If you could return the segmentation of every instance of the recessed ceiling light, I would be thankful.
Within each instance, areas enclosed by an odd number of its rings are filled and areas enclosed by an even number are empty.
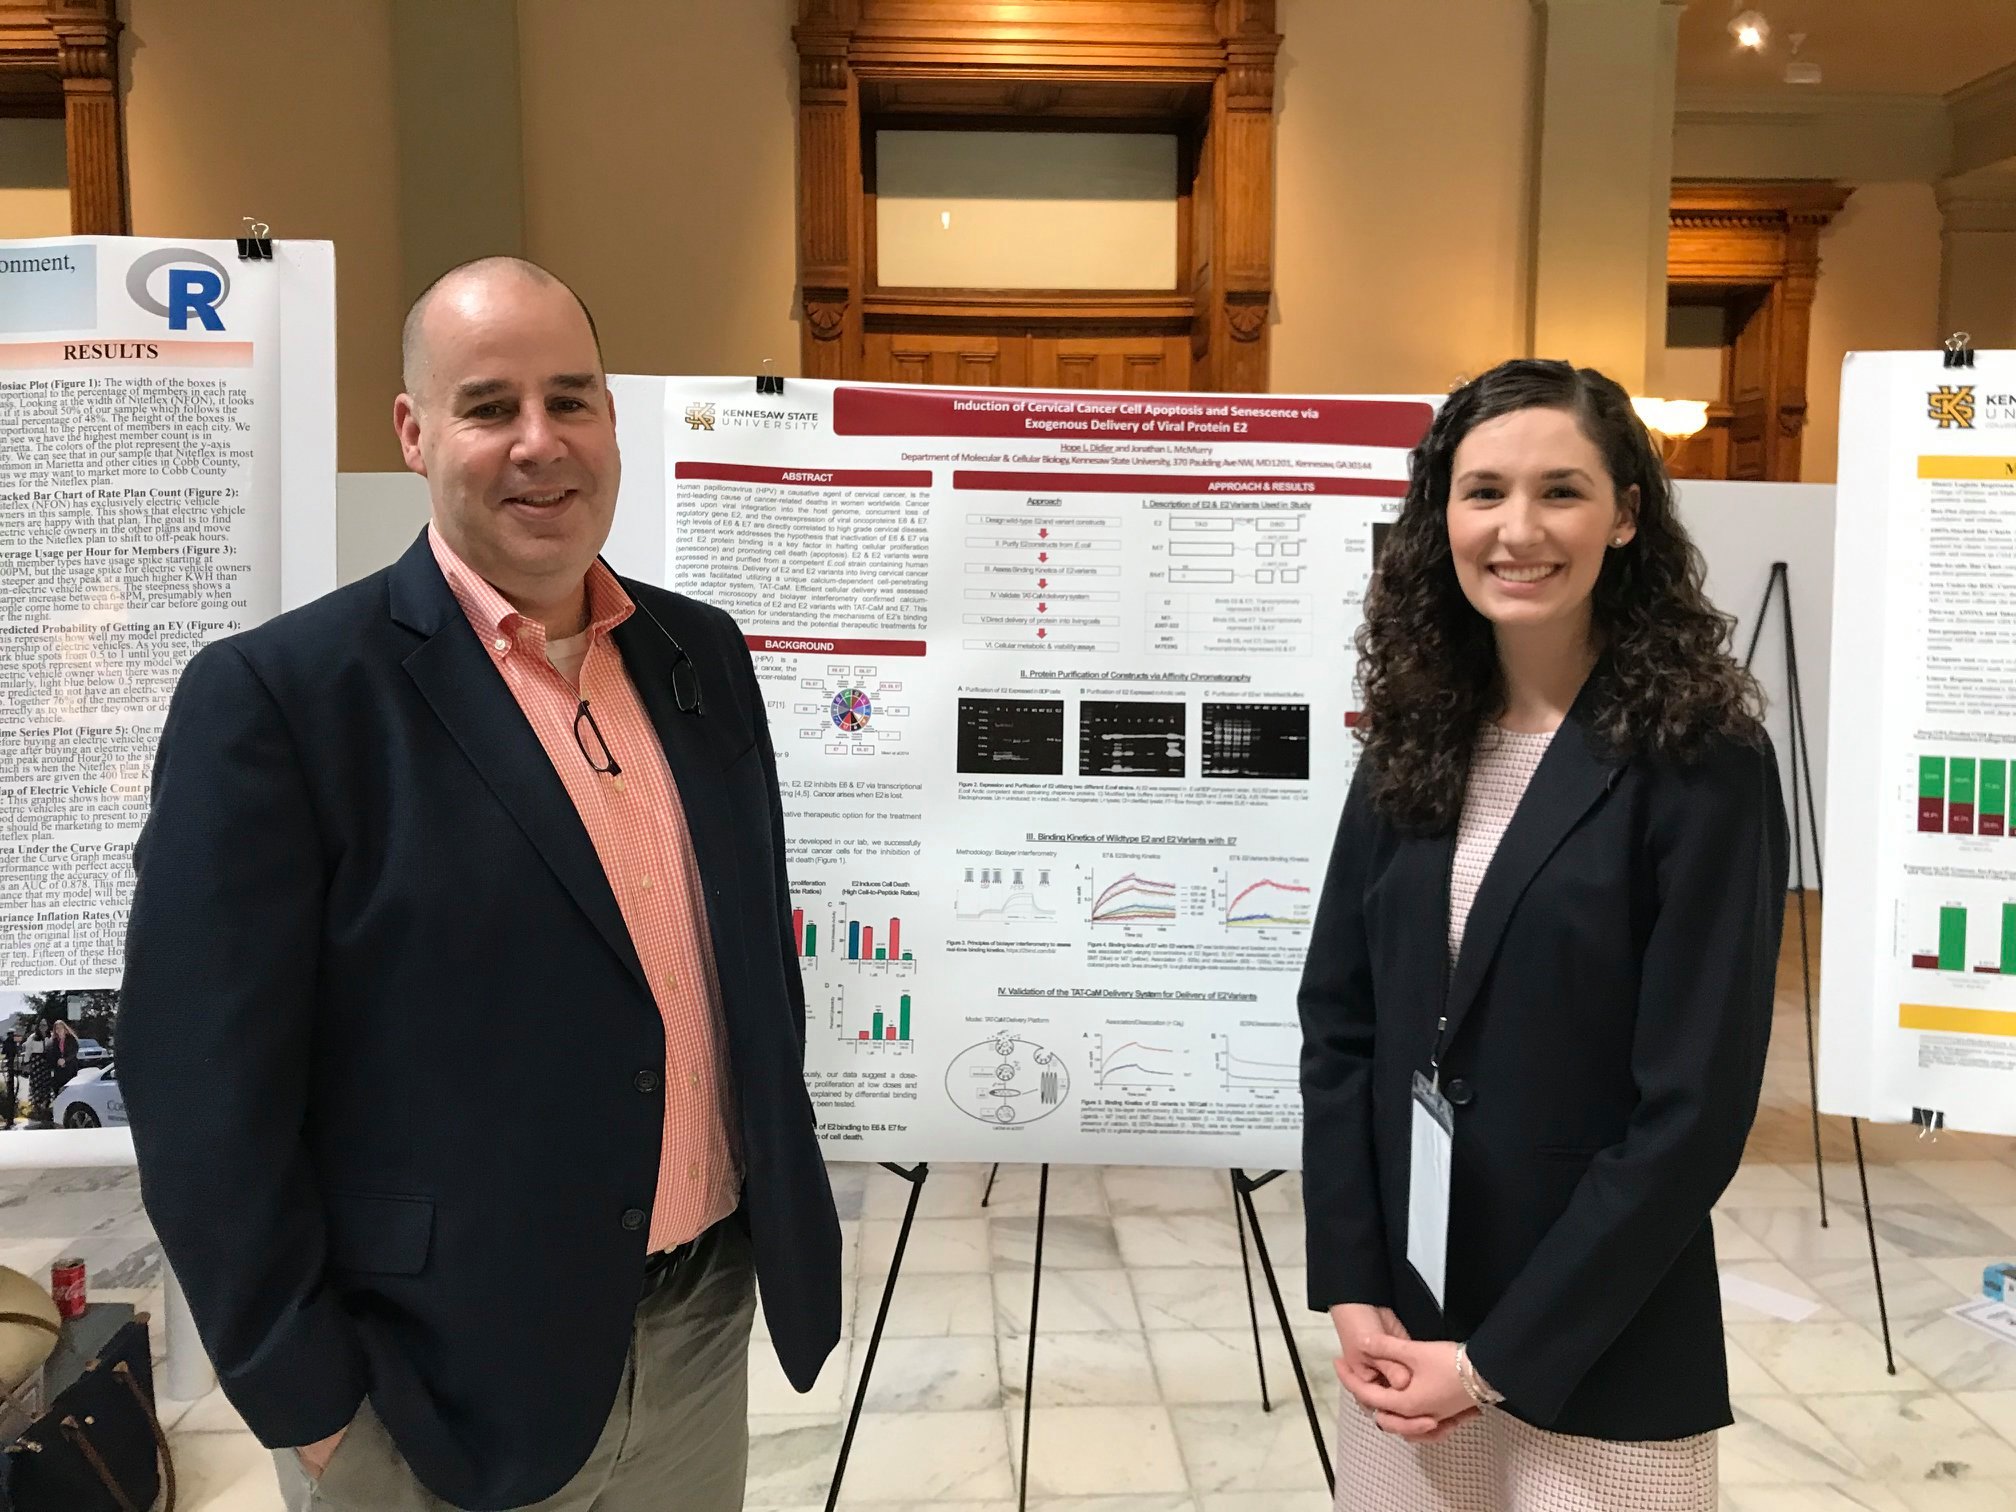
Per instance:
[[[1740,49],[1762,51],[1768,42],[1770,31],[1770,22],[1760,11],[1751,9],[1740,12],[1730,20],[1728,29]]]

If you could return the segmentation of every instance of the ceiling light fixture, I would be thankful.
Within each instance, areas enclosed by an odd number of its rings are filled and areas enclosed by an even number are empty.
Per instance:
[[[1783,77],[1786,83],[1796,85],[1818,85],[1822,80],[1822,70],[1819,64],[1799,56],[1806,37],[1805,33],[1791,33],[1788,38],[1791,57],[1785,69]]]
[[[1709,405],[1703,400],[1672,400],[1649,397],[1634,397],[1633,408],[1647,428],[1664,438],[1681,440],[1700,432],[1707,424]]]
[[[1769,41],[1770,23],[1762,13],[1754,9],[1749,9],[1736,14],[1728,24],[1728,29],[1739,48],[1752,51],[1762,51]]]

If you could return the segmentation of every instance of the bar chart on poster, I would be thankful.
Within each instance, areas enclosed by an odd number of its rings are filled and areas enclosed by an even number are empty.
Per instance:
[[[1352,638],[1378,538],[1405,493],[1406,458],[1433,413],[1429,400],[896,388],[790,380],[783,395],[753,393],[746,381],[670,379],[664,397],[667,569],[672,584],[737,616],[763,689],[784,803],[793,948],[806,991],[806,1076],[828,1152],[841,1158],[1291,1165],[1299,1163],[1296,988],[1337,817],[1355,762]]]
[[[1921,755],[1917,760],[1918,776],[1917,830],[1921,833],[2004,838],[2009,836],[2008,785],[2011,755]]]
[[[1937,904],[1935,923],[1931,906],[1922,906],[1910,958],[1912,970],[2016,978],[2016,887],[2007,900],[1970,907],[1965,901]]]

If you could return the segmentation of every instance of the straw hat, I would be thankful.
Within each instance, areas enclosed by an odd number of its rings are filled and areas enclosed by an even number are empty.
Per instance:
[[[45,1362],[57,1343],[57,1334],[28,1323],[0,1320],[0,1385],[11,1390],[21,1385]],[[17,1271],[0,1266],[0,1314],[21,1314],[44,1319],[53,1327],[60,1327],[60,1316],[48,1289],[32,1278]]]

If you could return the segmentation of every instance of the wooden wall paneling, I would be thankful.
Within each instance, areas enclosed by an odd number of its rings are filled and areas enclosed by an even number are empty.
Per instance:
[[[1802,442],[1808,404],[1805,379],[1812,307],[1819,272],[1818,237],[1853,191],[1828,181],[1733,182],[1682,181],[1674,186],[1670,213],[1668,285],[1707,290],[1720,296],[1736,314],[1728,367],[1726,477],[1794,481],[1800,477]],[[1706,465],[1708,457],[1698,450],[1687,454],[1696,465]]]
[[[1217,308],[1218,184],[1219,143],[1223,136],[1216,128],[1217,112],[1214,107],[1198,125],[1193,185],[1192,245],[1187,274],[1187,290],[1200,317],[1193,319],[1191,334],[1191,388],[1208,391],[1214,388],[1215,364],[1214,320],[1207,316]]]
[[[1215,123],[1223,133],[1218,212],[1222,269],[1222,332],[1231,340],[1216,342],[1218,359],[1212,388],[1237,392],[1264,392],[1268,385],[1268,329],[1272,291],[1275,58],[1279,37],[1274,35],[1274,7],[1270,0],[1228,0],[1227,68],[1217,97]]]
[[[1023,336],[1023,376],[991,381],[1079,381],[1090,371],[1112,387],[1213,388],[1266,389],[1272,270],[1275,0],[800,0],[800,237],[804,370],[810,376],[838,377],[949,372],[945,349],[921,339],[982,330],[1004,342],[992,371],[1007,372],[1010,332]],[[886,290],[874,281],[872,130],[897,123],[938,128],[1161,130],[1179,135],[1178,288],[1172,291]],[[1093,347],[1043,348],[1052,329]]]
[[[118,37],[123,25],[117,17],[115,0],[7,0],[0,4],[0,70],[12,74],[60,78],[65,133],[71,232],[80,235],[122,235],[129,231],[122,102],[119,92]]]
[[[1031,338],[1028,379],[1032,386],[1147,391],[1184,391],[1190,388],[1189,337],[1185,334],[1155,336],[1126,334],[1076,335],[1036,331]]]
[[[866,334],[864,370],[849,376],[884,382],[970,386],[1019,386],[1028,383],[1027,336],[1016,332],[902,332],[869,330]]]
[[[800,57],[799,120],[799,256],[802,307],[801,372],[809,378],[861,377],[860,315],[857,303],[862,242],[861,219],[862,192],[857,89],[847,58],[854,0],[803,0],[800,24],[793,30]]]

